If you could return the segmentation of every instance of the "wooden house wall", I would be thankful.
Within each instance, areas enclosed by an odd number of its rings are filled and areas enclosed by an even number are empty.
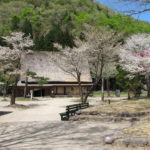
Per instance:
[[[60,95],[76,96],[79,96],[80,95],[79,91],[79,87],[77,86],[65,86],[49,87],[40,87],[42,86],[36,87],[28,86],[27,91],[27,95],[30,95],[30,91],[32,90],[35,91],[39,91],[39,94],[41,90],[42,91],[42,95],[40,96],[45,96]],[[24,87],[17,87],[16,93],[17,97],[23,97],[24,95]],[[84,86],[83,88],[83,92],[86,93],[88,89],[88,86]]]

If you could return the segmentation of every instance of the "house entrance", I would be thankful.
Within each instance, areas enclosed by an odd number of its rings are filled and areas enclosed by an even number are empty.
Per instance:
[[[33,92],[33,96],[36,97],[45,96],[45,90],[43,89],[37,89],[39,90],[34,90]]]

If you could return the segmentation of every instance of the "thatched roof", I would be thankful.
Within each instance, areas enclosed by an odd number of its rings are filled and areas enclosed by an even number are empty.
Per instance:
[[[65,72],[61,69],[52,61],[50,61],[50,55],[57,55],[56,52],[32,52],[34,53],[30,53],[26,54],[26,56],[22,58],[21,62],[22,66],[21,67],[24,72],[27,70],[34,72],[39,76],[41,76],[49,78],[49,81],[64,82],[76,82],[76,79],[71,75]],[[81,81],[84,82],[92,82],[92,81],[89,68],[88,62],[85,58],[84,64],[85,62],[83,69],[81,77]],[[24,76],[22,76],[21,80],[24,80]],[[29,79],[30,82],[35,80],[33,80],[33,79]],[[62,56],[58,55],[60,58],[61,60],[61,57]],[[62,64],[63,66],[63,63]]]

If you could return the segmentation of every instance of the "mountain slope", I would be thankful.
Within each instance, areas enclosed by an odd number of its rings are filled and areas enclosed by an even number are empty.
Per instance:
[[[0,0],[0,35],[4,35],[8,34],[12,31],[22,31],[26,33],[26,35],[30,34],[35,42],[35,49],[44,50],[55,50],[52,43],[57,42],[61,44],[65,47],[66,45],[72,47],[74,46],[74,39],[76,36],[81,37],[84,29],[84,25],[87,24],[94,27],[105,26],[118,32],[122,32],[127,35],[139,32],[150,32],[150,24],[130,18],[130,17],[115,13],[114,11],[99,3],[92,0]]]

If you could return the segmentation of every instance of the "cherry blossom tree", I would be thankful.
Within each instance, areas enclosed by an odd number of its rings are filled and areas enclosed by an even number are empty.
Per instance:
[[[33,41],[29,38],[31,37],[26,37],[25,38],[24,33],[20,32],[15,32],[11,34],[11,36],[2,37],[8,44],[9,42],[10,47],[0,46],[0,71],[6,72],[4,73],[11,76],[14,78],[12,85],[11,83],[11,85],[12,89],[10,90],[12,91],[11,96],[11,100],[10,105],[15,104],[15,100],[16,94],[15,96],[16,91],[16,87],[20,77],[21,73],[24,73],[22,72],[21,71],[21,58],[26,55],[23,55],[28,52],[30,51],[23,51],[26,50],[33,45]]]
[[[120,64],[124,70],[125,70],[133,74],[134,75],[141,74],[139,75],[144,75],[147,82],[147,88],[148,92],[147,96],[150,97],[150,34],[135,34],[137,35],[133,35],[126,40],[126,43],[121,49],[119,57],[120,57]]]
[[[86,101],[91,92],[95,89],[100,82],[101,82],[102,98],[103,101],[104,99],[104,78],[108,78],[112,76],[114,73],[116,69],[117,61],[117,57],[120,44],[118,42],[121,37],[121,35],[119,35],[113,31],[111,31],[107,29],[95,29],[89,28],[87,34],[86,32],[87,42],[87,48],[86,52],[87,54],[90,66],[91,73],[94,80],[93,86],[91,87],[89,91],[86,95],[85,97],[85,101]]]
[[[104,83],[103,85],[104,78],[108,78],[112,76],[115,72],[117,63],[116,63],[119,47],[118,41],[120,36],[119,36],[114,32],[109,30],[109,31],[102,29],[95,29],[88,26],[85,26],[87,32],[84,33],[85,39],[85,41],[78,41],[76,42],[77,48],[72,49],[68,50],[62,50],[61,53],[61,60],[55,60],[56,63],[61,69],[70,74],[76,78],[79,84],[81,99],[83,99],[83,102],[86,102],[88,97],[92,92],[98,85],[101,81],[102,89],[103,92],[104,90]],[[87,93],[86,92],[84,97],[82,93],[81,77],[83,73],[84,69],[82,69],[88,67],[88,65],[84,66],[85,58],[87,62],[88,61],[90,69],[91,74],[94,79],[94,82]],[[62,59],[64,59],[63,61],[66,65],[62,64]],[[103,101],[104,97],[102,97]],[[50,59],[54,59],[54,56],[53,58]]]
[[[67,47],[64,49],[63,50],[62,46],[56,43],[55,42],[55,47],[61,51],[57,54],[50,56],[51,59],[50,60],[56,64],[61,70],[68,74],[69,74],[78,82],[79,90],[80,97],[82,102],[85,102],[83,101],[84,99],[82,83],[82,76],[86,71],[87,73],[87,68],[88,66],[85,53],[84,54],[85,47],[86,49],[85,45],[80,44],[83,42],[76,41],[76,45],[78,45],[78,46],[72,49]]]

